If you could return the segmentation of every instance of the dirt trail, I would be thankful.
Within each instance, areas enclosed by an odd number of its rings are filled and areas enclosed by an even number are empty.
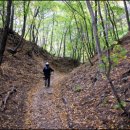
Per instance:
[[[44,85],[44,82],[41,76],[38,84],[33,86],[31,90],[27,93],[27,97],[26,106],[27,107],[25,115],[25,127],[28,128],[41,128],[52,129],[57,128],[55,129],[62,128],[67,128],[66,118],[66,114],[63,108],[64,105],[61,99],[61,95],[60,90],[62,90],[58,87],[62,87],[59,85],[60,81],[67,75],[64,73],[62,73],[55,71],[51,78],[51,84],[50,88],[46,88]],[[37,69],[41,69],[43,68],[39,68]]]

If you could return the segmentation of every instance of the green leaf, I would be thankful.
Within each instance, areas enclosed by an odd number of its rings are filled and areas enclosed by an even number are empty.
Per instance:
[[[122,101],[120,101],[122,102],[117,104],[113,107],[116,109],[121,109],[122,107],[120,106],[126,107],[126,102]]]
[[[75,93],[76,92],[80,92],[82,89],[82,87],[78,85],[77,84],[74,88]]]

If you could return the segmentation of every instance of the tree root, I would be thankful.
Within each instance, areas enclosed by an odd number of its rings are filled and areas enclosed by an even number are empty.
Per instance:
[[[6,96],[5,97],[2,101],[0,108],[1,111],[4,111],[8,100],[10,95],[14,93],[15,91],[16,93],[16,91],[15,87],[11,87],[13,88],[9,91],[8,91]]]

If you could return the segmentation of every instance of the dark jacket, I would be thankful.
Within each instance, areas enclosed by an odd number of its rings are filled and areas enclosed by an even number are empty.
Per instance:
[[[43,72],[45,76],[46,77],[50,77],[52,71],[54,71],[51,67],[47,66],[45,66],[43,70]]]

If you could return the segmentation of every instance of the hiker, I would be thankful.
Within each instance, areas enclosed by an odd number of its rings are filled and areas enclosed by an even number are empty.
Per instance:
[[[43,70],[43,71],[45,78],[45,86],[50,87],[50,82],[51,72],[55,71],[50,67],[48,62],[47,61]]]

